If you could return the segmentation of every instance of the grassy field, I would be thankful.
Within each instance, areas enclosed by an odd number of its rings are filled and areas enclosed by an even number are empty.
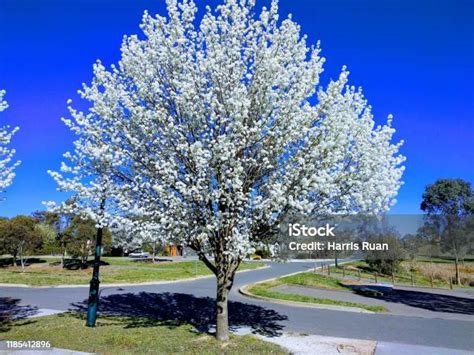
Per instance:
[[[454,278],[454,265],[451,261],[444,259],[431,259],[421,258],[414,261],[403,261],[394,275],[395,284],[406,285],[412,286],[412,276],[414,286],[446,288],[450,288],[449,277]],[[374,276],[375,270],[371,269],[365,261],[356,261],[344,265],[345,271],[345,275],[354,278],[362,277],[360,278],[375,281]],[[453,287],[469,287],[470,282],[474,284],[474,264],[470,263],[466,263],[459,266],[461,277],[462,285],[453,285]],[[377,274],[377,281],[382,282],[392,283],[392,276]],[[331,274],[343,274],[342,267],[337,268],[333,266],[330,268]]]
[[[256,284],[250,287],[248,291],[253,294],[259,296],[282,300],[294,301],[308,303],[330,305],[342,306],[359,308],[375,312],[383,312],[387,310],[381,306],[375,306],[352,302],[340,301],[331,299],[311,297],[303,295],[284,293],[272,290],[273,287],[284,285],[293,285],[319,288],[342,291],[350,291],[350,289],[342,284],[338,279],[318,274],[307,272],[289,276],[283,277],[276,280]]]
[[[200,276],[211,275],[210,271],[201,261],[169,262],[147,263],[144,262],[110,257],[102,260],[110,265],[101,265],[101,283],[136,283],[158,281],[164,281],[185,279]],[[23,273],[21,267],[14,267],[8,266],[0,267],[0,283],[19,284],[24,284],[32,286],[43,286],[68,284],[75,285],[88,284],[91,278],[92,268],[75,270],[71,270],[58,266],[59,259],[51,258],[46,258],[28,266]],[[239,270],[245,270],[258,268],[265,265],[257,263],[242,263]]]
[[[158,353],[179,354],[288,354],[283,349],[276,345],[261,340],[253,336],[232,336],[228,344],[221,344],[211,336],[196,332],[190,324],[174,324],[164,323],[145,318],[113,317],[100,317],[95,328],[84,327],[85,320],[76,314],[66,314],[13,322],[5,332],[0,332],[0,340],[40,340],[49,341],[52,347],[62,348],[101,354],[154,354]]]

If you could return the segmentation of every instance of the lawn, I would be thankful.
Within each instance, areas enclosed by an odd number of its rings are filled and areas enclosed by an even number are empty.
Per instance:
[[[327,289],[341,291],[350,291],[350,289],[342,284],[338,279],[322,275],[309,272],[306,272],[284,277],[271,281],[259,283],[255,284],[248,289],[250,293],[258,296],[271,298],[275,299],[317,304],[342,306],[358,308],[374,312],[386,312],[385,308],[381,306],[375,306],[352,302],[333,300],[334,299],[319,298],[303,295],[284,293],[272,290],[272,288],[282,285],[292,285]]]
[[[147,263],[138,261],[128,260],[121,258],[103,258],[103,261],[109,264],[101,266],[101,282],[106,284],[113,283],[135,283],[159,281],[165,281],[187,279],[200,276],[212,275],[210,271],[201,261],[171,262]],[[91,278],[92,268],[75,270],[62,269],[58,264],[59,260],[52,258],[41,260],[42,262],[33,263],[22,272],[21,267],[0,267],[0,283],[17,284],[24,284],[32,286],[42,286],[67,284],[74,285],[87,285]],[[264,264],[258,263],[242,263],[239,270],[245,270],[258,268],[264,266]]]
[[[288,354],[283,349],[276,345],[264,341],[250,335],[244,336],[231,336],[229,343],[223,344],[216,341],[214,337],[197,332],[190,324],[179,324],[165,323],[146,318],[114,317],[99,317],[96,328],[89,328],[84,325],[85,321],[79,314],[65,314],[12,322],[4,333],[0,332],[0,340],[36,340],[49,341],[52,347],[62,348],[101,354],[143,354],[148,353],[185,354]]]

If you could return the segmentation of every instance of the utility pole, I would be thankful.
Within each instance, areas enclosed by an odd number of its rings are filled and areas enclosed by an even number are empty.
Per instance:
[[[99,286],[100,282],[99,278],[100,264],[100,259],[102,251],[102,246],[103,228],[99,227],[97,230],[94,261],[92,278],[90,282],[89,296],[88,300],[87,319],[86,326],[90,327],[94,327],[96,323],[97,315],[97,309],[99,298]],[[105,197],[101,202],[100,209],[102,213],[105,208]]]

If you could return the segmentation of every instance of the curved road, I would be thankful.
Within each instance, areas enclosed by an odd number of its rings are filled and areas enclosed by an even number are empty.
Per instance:
[[[292,262],[290,263],[269,263],[270,268],[238,273],[230,297],[230,323],[232,327],[250,327],[255,332],[268,335],[278,335],[280,331],[374,340],[385,342],[422,345],[455,349],[474,350],[474,321],[451,320],[380,314],[372,314],[330,310],[286,305],[248,298],[238,293],[238,289],[246,284],[313,268],[316,264],[305,262]],[[124,314],[136,316],[149,316],[165,321],[193,323],[198,329],[206,330],[206,326],[213,323],[215,287],[215,278],[206,278],[197,280],[157,285],[117,287],[106,287],[102,289],[99,311],[104,314]],[[83,287],[61,288],[24,288],[0,287],[0,297],[10,297],[18,300],[18,309],[24,310],[28,307],[57,310],[73,310],[84,309],[88,289]]]

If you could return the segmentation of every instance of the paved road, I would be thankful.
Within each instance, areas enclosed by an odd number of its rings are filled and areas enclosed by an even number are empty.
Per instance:
[[[256,332],[268,335],[276,335],[281,331],[373,340],[384,342],[412,344],[455,349],[474,350],[474,321],[451,320],[381,314],[369,314],[291,306],[247,298],[238,293],[238,288],[250,283],[295,272],[307,270],[314,267],[315,263],[295,262],[293,263],[269,263],[271,268],[239,273],[236,277],[235,284],[230,296],[230,322],[232,327],[250,327]],[[160,319],[194,324],[198,329],[205,330],[207,325],[213,323],[215,286],[215,281],[212,277],[198,280],[167,284],[144,286],[109,287],[102,290],[99,310],[104,314],[114,314],[118,313],[139,316],[150,316]],[[84,288],[48,288],[44,289],[24,288],[0,288],[0,297],[11,297],[20,300],[17,306],[20,311],[28,312],[28,307],[58,310],[72,310],[83,309],[88,290]]]
[[[341,301],[358,303],[375,306],[383,306],[393,315],[414,316],[428,318],[438,318],[454,320],[461,320],[474,322],[474,297],[469,295],[455,296],[451,294],[442,292],[436,293],[412,288],[409,290],[396,288],[376,297],[371,297],[365,296],[352,292],[329,290],[292,285],[280,285],[271,289],[283,293],[306,295],[311,297],[331,299]],[[370,285],[371,289],[377,289],[377,287]]]

